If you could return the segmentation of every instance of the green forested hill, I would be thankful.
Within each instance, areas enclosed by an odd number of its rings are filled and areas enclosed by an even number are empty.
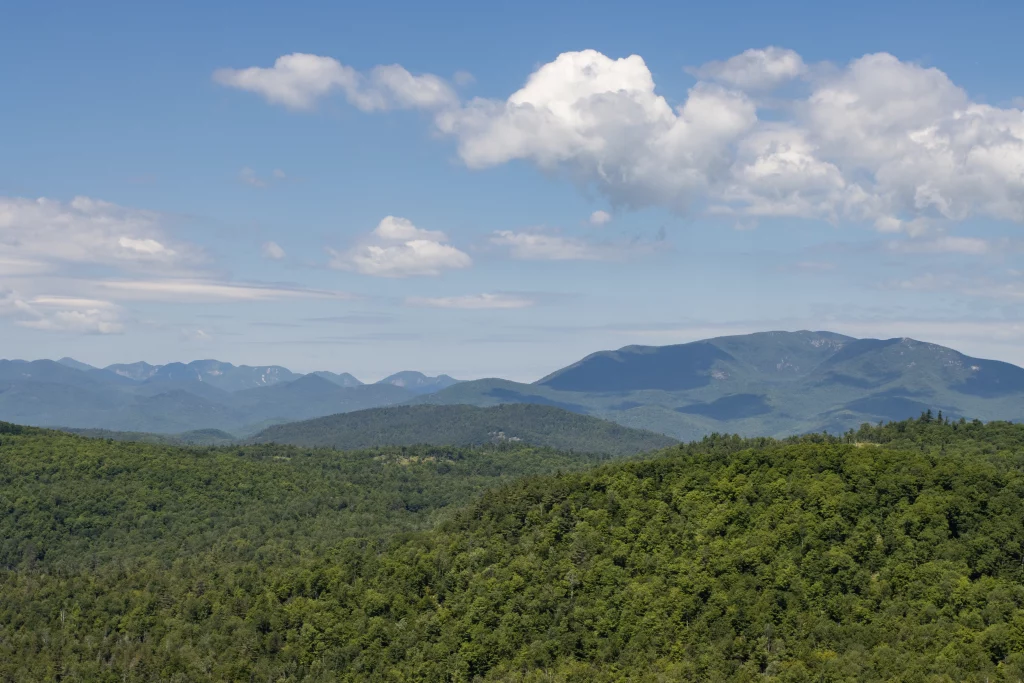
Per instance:
[[[601,461],[608,456],[564,453],[522,445],[509,445],[480,448],[422,447],[383,448],[346,452],[272,445],[205,448],[81,438],[65,433],[0,423],[0,563],[0,567],[74,571],[110,559],[135,563],[159,558],[166,563],[196,552],[228,553],[229,557],[251,557],[255,553],[323,551],[350,537],[375,539],[428,526],[443,507],[469,500],[475,493],[517,477],[578,469]]]
[[[511,404],[485,408],[462,405],[427,405],[380,408],[341,414],[301,422],[272,426],[252,438],[257,443],[280,443],[304,446],[320,446],[341,449],[355,449],[386,445],[443,444],[475,445],[507,441],[520,442],[566,450],[627,455],[664,448],[677,443],[675,439],[652,432],[627,428],[614,423],[548,406],[525,404]]]
[[[812,436],[780,441],[717,436],[666,450],[658,456],[573,472],[593,460],[531,448],[395,448],[346,453],[275,446],[193,449],[101,441],[10,426],[0,429],[0,675],[2,681],[374,681],[851,680],[1018,681],[1024,673],[1024,426],[941,421],[930,417],[836,436]],[[471,503],[452,515],[440,508],[471,498]]]

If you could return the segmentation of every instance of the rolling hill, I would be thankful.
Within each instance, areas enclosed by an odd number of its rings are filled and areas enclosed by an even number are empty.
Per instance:
[[[369,409],[270,427],[251,438],[253,442],[328,447],[345,450],[391,445],[475,445],[506,442],[518,442],[563,450],[628,455],[667,447],[677,442],[663,435],[624,427],[614,423],[548,406],[520,404],[482,408],[460,405],[442,406],[424,405]]]
[[[626,461],[519,445],[477,448],[397,447],[347,452],[264,444],[200,449],[99,440],[0,423],[0,536],[0,680],[129,681],[716,681],[1018,681],[1024,677],[1024,425],[926,418],[836,436],[816,435],[781,440],[716,436]]]

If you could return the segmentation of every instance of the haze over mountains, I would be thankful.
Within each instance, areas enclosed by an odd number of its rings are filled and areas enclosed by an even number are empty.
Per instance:
[[[267,425],[405,402],[433,388],[449,387],[457,381],[447,376],[429,377],[413,372],[399,373],[373,384],[364,384],[348,373],[320,372],[302,375],[279,366],[237,366],[212,359],[158,366],[142,362],[96,368],[67,357],[58,361],[0,360],[0,413],[6,420],[34,425],[160,433],[176,433],[202,429],[222,429],[235,434],[252,433]]]
[[[859,339],[828,332],[798,331],[731,336],[663,347],[635,346],[595,353],[530,384],[492,378],[459,382],[447,376],[430,377],[414,372],[401,372],[373,384],[363,384],[352,375],[324,371],[301,375],[279,366],[241,366],[210,360],[154,366],[144,363],[120,364],[98,369],[68,358],[57,361],[0,361],[0,420],[36,425],[170,433],[219,428],[240,436],[273,424],[399,404],[465,405],[482,407],[520,403],[546,405],[688,440],[713,432],[780,435],[826,430],[837,433],[865,422],[905,419],[932,408],[954,417],[1024,420],[1024,369],[1004,362],[973,358],[945,347],[909,339]]]

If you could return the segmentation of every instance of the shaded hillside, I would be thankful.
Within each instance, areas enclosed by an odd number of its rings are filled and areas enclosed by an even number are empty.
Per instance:
[[[838,437],[816,435],[785,441],[716,436],[651,457],[579,472],[595,459],[536,448],[392,448],[346,453],[271,445],[196,450],[92,440],[0,423],[0,503],[13,511],[0,521],[0,680],[62,680],[558,681],[677,680],[708,681],[926,680],[1017,681],[1024,675],[1024,426],[927,418],[861,430]],[[466,508],[444,509],[473,498]]]
[[[390,445],[436,444],[473,445],[502,442],[520,442],[566,450],[626,455],[664,448],[676,443],[674,439],[659,434],[627,428],[611,422],[577,414],[553,407],[537,405],[504,405],[488,408],[459,405],[445,406],[418,405],[370,409],[270,427],[253,437],[254,442],[330,447],[345,450]]]

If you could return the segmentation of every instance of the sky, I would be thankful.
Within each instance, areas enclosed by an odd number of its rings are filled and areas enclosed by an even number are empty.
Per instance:
[[[530,382],[591,352],[633,344],[670,344],[763,330],[827,329],[860,337],[910,337],[1024,365],[1024,95],[1019,45],[1024,3],[874,2],[857,3],[442,2],[310,3],[18,3],[5,9],[0,28],[0,358],[77,358],[95,365],[143,360],[153,363],[201,359],[351,373],[368,382],[405,368],[466,379],[494,376]]]

